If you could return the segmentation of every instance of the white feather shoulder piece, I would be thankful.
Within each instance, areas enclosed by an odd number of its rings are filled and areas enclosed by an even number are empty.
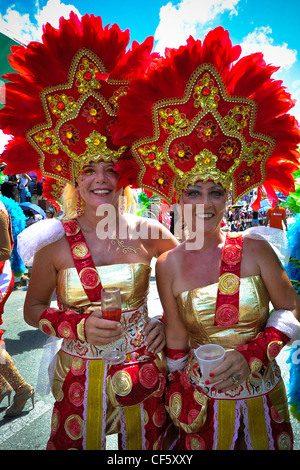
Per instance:
[[[46,219],[35,223],[28,227],[19,234],[17,238],[17,248],[20,256],[26,266],[32,266],[34,255],[35,253],[44,247],[58,240],[64,236],[65,232],[62,223],[57,219]]]

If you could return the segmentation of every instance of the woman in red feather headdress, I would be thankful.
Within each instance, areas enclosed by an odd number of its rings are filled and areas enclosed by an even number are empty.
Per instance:
[[[170,372],[166,395],[166,407],[180,435],[174,446],[179,449],[288,449],[294,446],[284,387],[275,358],[284,345],[300,336],[298,298],[284,270],[267,241],[240,234],[225,234],[220,228],[230,190],[234,203],[255,187],[264,188],[270,198],[276,198],[275,190],[287,194],[293,190],[293,172],[299,167],[297,147],[300,141],[299,127],[294,118],[288,114],[293,102],[281,83],[270,78],[276,68],[265,63],[262,54],[258,53],[239,59],[241,48],[232,46],[228,32],[220,27],[208,33],[203,43],[190,37],[185,46],[167,50],[164,60],[159,60],[146,77],[132,82],[129,92],[119,103],[118,122],[112,126],[113,141],[119,145],[129,145],[139,167],[138,180],[141,186],[160,195],[170,203],[177,201],[182,212],[187,215],[189,236],[181,245],[162,255],[157,262],[157,283],[165,315],[168,363]],[[225,359],[204,378],[204,369],[200,370],[195,351],[200,345],[210,344],[222,346],[226,350]],[[269,315],[269,302],[276,310]]]
[[[7,75],[6,106],[0,111],[0,127],[13,137],[2,156],[7,163],[6,172],[38,171],[45,176],[44,193],[50,199],[60,201],[62,191],[66,217],[62,221],[53,219],[40,222],[22,232],[18,247],[28,261],[35,255],[24,310],[25,319],[30,324],[40,328],[44,333],[63,339],[58,353],[52,387],[55,398],[48,449],[105,449],[107,434],[118,433],[120,449],[161,449],[167,421],[163,399],[166,371],[164,357],[160,352],[165,344],[162,323],[148,318],[147,303],[152,258],[177,245],[176,239],[158,222],[124,213],[118,201],[124,190],[128,195],[128,186],[134,183],[134,172],[126,172],[131,166],[131,158],[126,147],[112,144],[110,127],[116,119],[119,98],[127,93],[132,78],[143,76],[151,60],[152,39],[148,38],[140,45],[134,42],[128,52],[129,33],[115,25],[103,27],[101,18],[86,15],[80,20],[72,13],[69,20],[61,19],[58,30],[46,24],[42,43],[33,42],[26,47],[14,47],[9,61],[17,73]],[[102,287],[114,286],[120,288],[123,314],[120,321],[103,319],[100,306]],[[103,359],[112,347],[125,353],[125,362],[109,366]],[[49,308],[54,289],[57,293],[58,308]],[[157,236],[154,241],[148,236],[153,228]],[[110,239],[106,224],[112,229]]]

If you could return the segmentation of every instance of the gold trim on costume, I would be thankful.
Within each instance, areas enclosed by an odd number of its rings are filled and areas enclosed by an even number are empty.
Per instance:
[[[85,323],[86,319],[84,317],[79,323],[77,326],[77,333],[78,339],[82,341],[86,341],[85,330]]]
[[[113,237],[110,242],[112,245],[116,245],[117,244],[121,249],[122,247],[122,253],[127,254],[125,253],[135,252],[133,253],[138,253],[142,250],[140,248],[136,248],[132,246],[123,244],[126,242],[120,240],[116,234]]]
[[[138,178],[139,185],[153,192],[153,187],[146,184],[143,180],[148,165],[161,170],[161,174],[167,178],[168,167],[174,171],[174,177],[172,181],[168,181],[169,189],[168,197],[157,187],[156,192],[165,199],[172,201],[174,185],[179,195],[189,185],[200,179],[204,181],[211,179],[228,189],[232,183],[233,199],[236,195],[236,184],[232,175],[242,162],[246,162],[249,169],[244,175],[246,188],[238,196],[239,198],[264,182],[265,176],[264,166],[275,145],[274,139],[267,135],[254,132],[257,110],[256,103],[248,98],[228,95],[218,72],[211,64],[203,64],[194,71],[186,85],[184,96],[180,98],[170,98],[157,101],[152,108],[153,136],[141,138],[132,145],[132,153],[139,163],[140,167]],[[237,138],[241,145],[240,156],[232,161],[232,166],[224,173],[216,167],[217,157],[204,148],[202,152],[194,157],[196,164],[190,171],[184,172],[176,167],[176,162],[171,159],[169,149],[174,140],[182,138],[185,143],[185,137],[189,136],[200,122],[208,114],[212,115],[218,124],[225,136]],[[253,151],[258,151],[258,139],[266,144],[259,148],[259,154],[254,161],[260,161],[260,169],[261,181],[251,185],[250,168],[254,160]],[[194,108],[199,108],[199,112],[193,115],[190,120],[186,115],[180,114],[180,106],[187,103],[194,96]],[[234,104],[227,116],[222,116],[218,110],[218,104],[220,97],[226,102]],[[199,93],[201,78],[204,83],[210,78],[214,83],[208,96],[203,96]],[[254,142],[247,143],[242,133],[246,126]],[[238,113],[243,115],[242,124],[232,118]],[[170,135],[165,139],[160,137],[163,131]],[[162,175],[160,185],[164,184],[164,179]],[[177,107],[171,110],[170,106]],[[151,158],[147,155],[152,152]]]
[[[105,364],[101,361],[95,361],[91,360],[88,364],[88,388],[86,408],[86,450],[102,449],[102,426],[99,426],[99,423],[103,423],[103,392],[105,388],[104,378],[105,374]]]
[[[82,48],[74,55],[70,69],[68,82],[44,89],[41,94],[41,100],[46,119],[46,121],[35,126],[27,132],[26,137],[29,142],[41,157],[39,163],[40,169],[43,174],[65,184],[70,183],[74,185],[80,171],[85,162],[92,159],[96,161],[103,159],[107,161],[117,161],[126,149],[125,145],[116,150],[107,149],[105,137],[99,134],[95,136],[92,131],[86,143],[87,149],[84,154],[78,155],[62,142],[59,135],[60,128],[66,123],[77,118],[82,110],[82,104],[89,98],[94,98],[104,109],[107,114],[112,117],[116,116],[118,97],[127,93],[128,80],[117,80],[107,77],[106,84],[120,86],[119,90],[112,90],[112,96],[106,99],[101,94],[101,82],[95,78],[96,73],[108,75],[104,65],[100,58],[90,50]],[[59,155],[62,150],[69,158],[68,167],[61,157],[61,162],[58,166],[63,170],[57,173],[51,172],[45,168],[45,162],[49,160],[51,156]],[[76,85],[78,93],[82,94],[77,100],[71,95],[71,91]],[[91,74],[91,80],[85,82],[82,77],[85,72]],[[95,138],[99,145],[94,146]],[[61,102],[64,108],[58,108]],[[88,70],[89,63],[93,68]],[[52,122],[53,117],[57,122]]]

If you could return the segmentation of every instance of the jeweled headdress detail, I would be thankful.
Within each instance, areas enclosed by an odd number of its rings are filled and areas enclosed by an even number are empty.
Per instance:
[[[61,18],[58,31],[48,24],[44,27],[42,43],[32,42],[26,47],[13,47],[9,59],[12,66],[18,73],[5,75],[11,83],[6,84],[6,105],[0,112],[0,126],[5,132],[14,136],[1,157],[7,164],[6,172],[19,173],[37,169],[49,178],[45,186],[51,198],[58,199],[62,189],[67,182],[75,185],[78,174],[86,162],[100,160],[116,162],[126,154],[126,146],[117,146],[113,144],[110,134],[110,126],[116,119],[119,98],[127,93],[129,84],[132,77],[142,76],[150,62],[153,39],[148,37],[141,46],[134,42],[130,50],[126,51],[129,41],[129,30],[121,31],[117,25],[103,27],[101,18],[87,15],[80,19],[72,12],[69,21]]]
[[[175,190],[178,196],[186,186],[200,179],[206,181],[210,179],[220,183],[227,189],[231,188],[234,202],[254,188],[263,186],[271,197],[275,195],[274,189],[287,193],[293,189],[292,172],[298,168],[298,153],[296,149],[300,141],[300,134],[296,120],[287,113],[294,103],[280,83],[270,78],[276,68],[266,64],[260,52],[237,60],[241,52],[240,46],[232,46],[228,32],[219,27],[209,33],[203,42],[189,38],[186,45],[176,49],[167,49],[165,57],[148,74],[147,78],[134,81],[127,96],[120,100],[117,123],[111,127],[114,143],[120,145],[131,145],[132,154],[139,166],[138,182],[141,186],[160,195],[171,204]]]

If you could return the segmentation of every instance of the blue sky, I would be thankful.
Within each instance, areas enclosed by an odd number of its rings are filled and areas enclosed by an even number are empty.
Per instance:
[[[121,0],[108,1],[94,0],[63,0],[0,0],[0,30],[7,29],[24,42],[41,37],[41,25],[47,21],[57,26],[59,16],[68,17],[70,10],[75,10],[81,15],[88,13],[102,16],[103,24],[118,23],[121,29],[130,28],[131,38],[141,42],[146,36],[153,35],[155,40],[155,49],[163,53],[165,46],[176,47],[185,42],[189,35],[202,39],[208,30],[220,25],[228,29],[233,43],[242,45],[243,55],[262,50],[268,63],[281,66],[281,70],[274,76],[281,79],[298,102],[293,110],[300,123],[300,4],[299,0],[174,0],[125,1]]]

